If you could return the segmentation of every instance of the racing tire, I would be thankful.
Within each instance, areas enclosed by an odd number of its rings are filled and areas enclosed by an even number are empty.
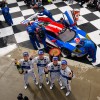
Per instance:
[[[63,56],[66,57],[71,57],[71,53],[68,49],[64,48],[62,48],[61,51]]]

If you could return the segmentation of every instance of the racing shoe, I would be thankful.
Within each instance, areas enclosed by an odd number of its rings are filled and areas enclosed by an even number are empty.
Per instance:
[[[94,64],[96,63],[96,60],[94,60],[90,61]]]
[[[38,83],[35,79],[34,81],[35,85],[38,85]]]
[[[38,82],[36,80],[35,85],[38,85]]]
[[[54,86],[54,84],[51,84],[50,86],[50,90],[52,90]]]
[[[42,89],[42,82],[39,86],[40,89]]]
[[[27,85],[25,85],[24,88],[27,89]]]
[[[91,63],[95,66],[97,64],[96,61],[92,61]]]
[[[69,90],[66,94],[67,97],[70,93],[70,92]]]
[[[60,80],[59,85],[62,86],[62,82]]]
[[[29,83],[28,83],[27,84],[26,83],[24,87],[26,90],[29,85]]]
[[[46,81],[47,86],[49,83],[49,81]]]
[[[59,89],[63,90],[65,87],[66,86],[63,86]]]

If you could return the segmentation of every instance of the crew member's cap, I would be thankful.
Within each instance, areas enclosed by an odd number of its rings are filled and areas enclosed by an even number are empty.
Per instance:
[[[24,52],[23,55],[23,57],[28,56],[29,56],[29,53],[28,52]]]
[[[65,64],[67,65],[67,61],[65,60],[62,60],[61,63],[62,64],[66,65]]]
[[[53,60],[58,60],[58,57],[53,57]]]
[[[39,56],[40,54],[44,54],[44,51],[43,50],[39,50],[38,52]]]

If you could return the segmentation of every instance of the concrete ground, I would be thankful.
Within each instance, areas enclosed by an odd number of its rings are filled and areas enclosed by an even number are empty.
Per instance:
[[[7,55],[1,58],[0,59],[0,100],[17,100],[16,96],[17,97],[19,93],[23,93],[24,96],[28,96],[30,100],[100,100],[100,69],[87,64],[81,63],[75,61],[69,60],[67,59],[69,65],[74,72],[76,77],[72,80],[71,84],[72,88],[72,90],[71,94],[67,97],[65,96],[66,90],[60,90],[60,88],[57,82],[56,81],[55,87],[52,91],[51,89],[50,91],[49,86],[48,87],[44,81],[44,84],[43,89],[40,90],[38,87],[39,86],[35,86],[31,78],[29,80],[30,85],[28,89],[26,91],[24,88],[23,75],[19,74],[18,71],[14,65],[13,61],[15,57],[16,58],[20,59],[23,51],[27,51],[35,56],[36,56],[36,52],[32,50],[28,50],[30,49],[20,47],[15,50]],[[37,74],[37,71],[36,72]]]

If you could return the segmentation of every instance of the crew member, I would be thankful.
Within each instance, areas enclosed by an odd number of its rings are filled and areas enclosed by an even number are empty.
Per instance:
[[[7,3],[6,0],[2,0],[1,2],[0,0],[0,7],[3,8],[5,7]]]
[[[40,23],[38,29],[37,27],[37,32],[39,37],[41,41],[44,46],[45,50],[48,51],[46,43],[46,30]]]
[[[9,8],[7,7],[3,7],[2,9],[2,13],[6,22],[7,22],[7,24],[11,26],[13,23],[11,15],[9,12]]]
[[[90,40],[86,39],[81,39],[83,40],[80,40],[79,44],[84,47],[88,55],[87,57],[90,58],[92,58],[92,63],[95,63],[96,61],[96,54],[97,48],[95,44]]]
[[[36,63],[37,65],[39,77],[39,88],[41,89],[42,88],[43,80],[43,75],[47,76],[46,77],[46,82],[48,86],[49,82],[48,75],[44,73],[44,69],[50,61],[49,58],[50,57],[44,56],[44,51],[43,50],[39,50],[38,52],[38,56],[33,59],[33,63]]]
[[[90,60],[88,61],[92,61],[92,63],[96,62],[96,53],[97,47],[92,41],[87,39],[83,39],[75,38],[75,40],[76,44],[81,46],[85,49],[85,53],[86,51],[88,55],[87,58]]]
[[[53,56],[55,57],[52,58],[52,62],[49,63],[45,69],[45,72],[50,72],[50,77],[51,83],[50,88],[51,90],[54,86],[54,82],[57,78],[60,85],[61,87],[62,85],[60,77],[60,71],[61,65],[60,67],[61,63],[59,62],[58,61],[58,57]]]
[[[28,52],[24,52],[23,55],[23,59],[19,60],[19,63],[22,68],[24,71],[24,81],[25,83],[24,88],[27,89],[28,83],[28,78],[30,75],[33,79],[35,84],[38,85],[38,82],[36,80],[36,76],[34,72],[32,71],[34,70],[32,61],[29,59],[29,55]]]
[[[33,25],[32,27],[30,23],[28,23],[28,25],[26,29],[29,35],[30,40],[35,50],[38,50],[37,46],[40,47],[39,41],[38,40],[36,36],[36,27],[35,29]],[[36,46],[36,44],[37,44],[37,45]]]
[[[43,7],[42,8],[39,15],[41,16],[45,15],[51,19],[55,21],[53,17],[52,16],[51,12],[49,11]]]
[[[61,77],[62,85],[61,89],[67,88],[67,91],[66,96],[68,96],[69,95],[71,91],[71,87],[69,81],[69,79],[73,78],[72,77],[72,73],[71,69],[67,66],[67,61],[66,60],[62,60],[61,63],[61,68],[60,73]]]

